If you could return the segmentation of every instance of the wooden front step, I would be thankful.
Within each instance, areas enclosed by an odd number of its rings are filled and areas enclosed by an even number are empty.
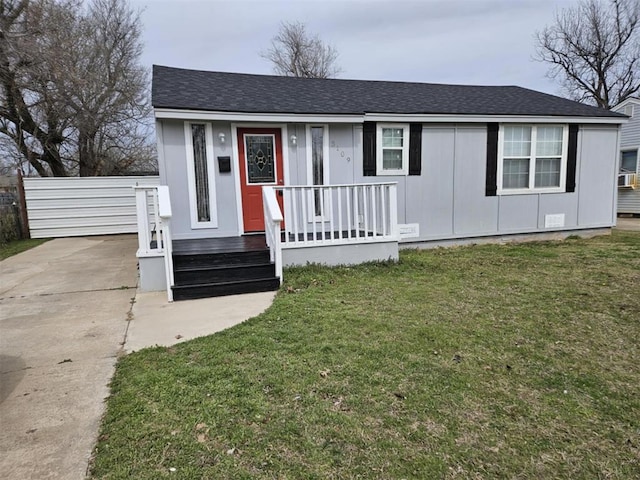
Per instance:
[[[174,267],[174,277],[176,285],[196,285],[214,283],[220,283],[239,280],[252,280],[275,277],[275,266],[268,262],[260,264],[241,264],[201,266],[193,267]]]
[[[278,277],[260,279],[232,281],[194,285],[177,285],[173,287],[174,300],[180,300],[206,298],[220,296],[271,291],[277,290],[281,284]]]
[[[174,300],[191,299],[277,290],[281,282],[275,275],[275,267],[270,261],[269,252],[263,238],[253,236],[248,239],[243,237],[228,239],[201,239],[196,241],[186,240],[176,241],[173,255],[174,273]]]

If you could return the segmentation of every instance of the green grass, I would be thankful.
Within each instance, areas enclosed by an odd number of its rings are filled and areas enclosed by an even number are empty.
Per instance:
[[[146,349],[119,360],[92,468],[92,478],[121,479],[301,478],[305,479],[558,478],[640,479],[640,233],[614,232],[612,236],[520,245],[494,245],[402,252],[399,264],[376,264],[330,269],[313,266],[285,271],[286,282],[271,308],[258,317],[222,333],[167,348]]]
[[[49,240],[50,239],[26,239],[22,240],[14,240],[8,243],[4,244],[0,244],[0,260],[3,260],[9,257],[30,249],[35,247]]]

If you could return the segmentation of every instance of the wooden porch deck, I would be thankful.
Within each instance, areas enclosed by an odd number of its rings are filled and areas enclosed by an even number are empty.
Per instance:
[[[179,255],[253,252],[267,249],[265,234],[249,234],[241,236],[216,238],[191,239],[173,240],[173,255]],[[324,232],[308,232],[306,236],[302,233],[295,234],[282,232],[281,237],[282,241],[291,243],[309,241],[331,240],[332,236],[332,232],[326,231]],[[372,232],[358,231],[354,230],[348,231],[345,230],[341,232],[333,231],[333,239],[354,239],[359,238],[372,237]]]
[[[251,234],[241,236],[217,238],[188,239],[176,240],[173,241],[173,255],[202,254],[234,253],[259,251],[267,249],[265,234]]]

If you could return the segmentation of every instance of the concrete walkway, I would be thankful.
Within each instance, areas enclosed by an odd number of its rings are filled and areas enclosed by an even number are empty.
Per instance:
[[[168,303],[164,292],[144,293],[136,292],[137,272],[136,249],[138,240],[132,235],[56,239],[0,262],[0,478],[27,480],[46,479],[80,480],[84,478],[104,410],[104,400],[109,394],[108,386],[118,355],[129,352],[156,345],[168,346],[230,327],[264,311],[273,301],[275,292]]]
[[[166,292],[138,292],[132,310],[132,319],[129,325],[124,349],[128,353],[152,346],[169,346],[199,337],[212,334],[233,326],[258,315],[272,304],[276,292],[266,292],[183,301],[168,303]]]

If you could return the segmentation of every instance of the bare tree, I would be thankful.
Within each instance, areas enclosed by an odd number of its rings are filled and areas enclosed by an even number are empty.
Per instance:
[[[104,142],[109,139],[118,140],[109,134],[116,130],[125,135],[127,130],[148,114],[147,89],[148,81],[147,72],[137,63],[143,50],[140,40],[142,27],[139,16],[131,10],[123,0],[93,0],[87,15],[81,20],[79,29],[88,41],[82,43],[69,54],[68,64],[73,65],[74,71],[70,76],[72,88],[65,89],[65,100],[72,110],[76,121],[79,168],[80,177],[101,174],[106,160],[104,145],[111,147],[110,157],[114,155],[114,142]],[[126,130],[117,127],[126,125]]]
[[[27,0],[7,0],[0,3],[0,132],[12,140],[17,150],[40,175],[65,176],[67,171],[61,151],[70,131],[69,114],[60,103],[54,86],[49,80],[55,76],[52,70],[56,62],[46,60],[55,57],[57,52],[70,46],[60,44],[56,34],[70,28],[69,21],[75,6],[69,2],[56,4],[51,8],[45,8],[45,2],[36,2],[32,4]],[[43,34],[49,26],[51,30],[50,41],[44,41]]]
[[[273,63],[273,69],[276,74],[286,76],[316,78],[329,78],[334,77],[340,73],[341,69],[336,63],[338,56],[338,52],[333,46],[326,44],[316,35],[309,34],[304,23],[297,22],[283,22],[278,33],[271,41],[271,47],[259,55]]]
[[[567,8],[557,14],[554,24],[536,34],[537,52],[536,59],[550,64],[549,77],[559,80],[565,92],[569,97],[579,101],[585,101],[607,109],[612,107],[631,96],[637,95],[640,90],[640,2],[636,0],[610,0],[606,3],[600,0],[581,0],[576,6]]]
[[[138,154],[149,158],[150,108],[148,102],[148,73],[139,66],[141,26],[139,15],[131,10],[125,0],[93,0],[87,7],[78,0],[1,0],[0,5],[0,132],[11,140],[24,159],[41,175],[61,176],[79,174],[83,176],[113,174],[134,162]]]

